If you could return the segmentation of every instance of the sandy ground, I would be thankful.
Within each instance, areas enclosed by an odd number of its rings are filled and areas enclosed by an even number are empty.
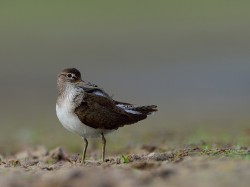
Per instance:
[[[86,164],[82,166],[79,164],[80,156],[71,154],[60,148],[48,151],[45,147],[41,146],[31,149],[25,150],[16,154],[5,157],[1,156],[0,167],[0,186],[7,187],[31,186],[34,187],[51,187],[90,186],[94,187],[133,186],[183,186],[202,187],[211,186],[215,187],[224,186],[230,187],[241,186],[249,186],[250,182],[250,147],[224,146],[190,145],[177,150],[161,151],[154,147],[148,146],[142,146],[141,151],[135,150],[140,153],[123,156],[109,156],[105,163],[93,160],[87,160]]]

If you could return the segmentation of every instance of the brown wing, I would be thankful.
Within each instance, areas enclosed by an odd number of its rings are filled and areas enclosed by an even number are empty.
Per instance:
[[[115,101],[109,98],[93,94],[94,93],[85,93],[84,101],[82,102],[80,106],[75,109],[75,112],[78,117],[82,123],[93,128],[107,129],[111,130],[113,129],[117,129],[125,125],[132,124],[144,119],[148,116],[144,114],[134,114],[126,112],[125,110],[117,106]]]

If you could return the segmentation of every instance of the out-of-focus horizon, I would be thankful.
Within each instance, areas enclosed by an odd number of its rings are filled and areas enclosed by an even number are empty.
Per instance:
[[[160,110],[153,116],[137,125],[123,128],[116,133],[114,139],[125,140],[125,144],[139,137],[147,137],[161,132],[166,137],[168,132],[180,133],[184,131],[195,132],[200,130],[205,131],[220,132],[227,135],[232,139],[239,135],[249,128],[250,88],[250,38],[249,9],[250,3],[245,1],[164,1],[69,1],[29,1],[1,1],[0,6],[0,52],[1,66],[0,71],[1,93],[0,119],[1,127],[0,149],[15,144],[45,144],[55,146],[55,144],[65,145],[69,139],[76,143],[77,149],[81,146],[77,139],[60,126],[55,114],[56,90],[56,82],[57,74],[65,67],[77,67],[82,73],[84,79],[102,87],[116,99],[137,104],[157,104]],[[150,138],[144,138],[145,142],[152,142]]]

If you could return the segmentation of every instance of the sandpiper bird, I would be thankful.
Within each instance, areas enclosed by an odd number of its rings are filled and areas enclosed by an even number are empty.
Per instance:
[[[57,83],[58,96],[56,106],[56,110],[57,116],[62,125],[68,130],[79,135],[83,138],[84,142],[83,154],[81,162],[85,162],[86,151],[88,146],[88,142],[87,138],[94,137],[102,137],[102,161],[105,161],[105,152],[106,140],[104,135],[117,129],[123,126],[132,124],[144,119],[153,112],[157,111],[157,106],[153,105],[147,106],[135,106],[131,104],[117,101],[114,100],[102,89],[96,85],[82,80],[80,72],[74,68],[64,69],[58,76]]]

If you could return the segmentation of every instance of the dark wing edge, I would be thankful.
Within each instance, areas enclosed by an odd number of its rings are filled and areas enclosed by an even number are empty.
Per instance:
[[[147,115],[149,115],[154,112],[158,111],[156,105],[150,105],[140,106],[136,106],[132,104],[118,101],[115,101],[116,106],[120,107],[121,108],[122,108],[128,112],[131,112],[132,114],[133,110],[136,115],[136,111],[139,113]]]

